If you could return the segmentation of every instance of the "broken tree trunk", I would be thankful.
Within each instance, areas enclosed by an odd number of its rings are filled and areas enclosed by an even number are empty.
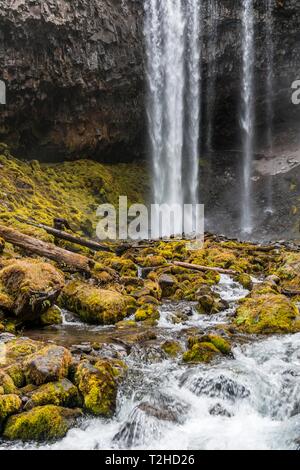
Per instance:
[[[46,225],[26,220],[18,219],[22,222],[44,230],[49,234],[52,235],[56,238],[71,242],[72,243],[83,246],[95,251],[101,251],[112,252],[111,248],[106,245],[101,244],[92,240],[88,240],[84,238],[75,236],[66,232],[57,229],[52,227],[46,226]]]
[[[47,243],[31,236],[26,235],[11,228],[0,226],[0,235],[5,241],[32,253],[55,261],[61,264],[63,264],[77,271],[89,272],[94,263],[92,260],[82,255],[74,253],[56,246],[50,243]]]
[[[174,260],[173,265],[188,269],[205,272],[216,272],[222,274],[236,275],[238,273],[237,272],[233,270],[220,268],[214,267],[203,266],[194,264],[176,261],[175,262]]]

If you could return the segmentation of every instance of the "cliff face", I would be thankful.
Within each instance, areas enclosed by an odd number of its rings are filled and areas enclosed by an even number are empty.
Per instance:
[[[0,125],[0,139],[12,144],[14,151],[21,155],[52,160],[65,158],[69,155],[86,155],[118,161],[134,158],[139,151],[144,118],[143,101],[142,18],[142,3],[134,0],[119,1],[111,0],[0,0],[0,79],[5,81],[7,88],[7,106],[1,106]]]
[[[13,149],[21,155],[53,160],[74,156],[87,155],[103,160],[119,161],[143,156],[145,141],[145,114],[144,107],[145,85],[143,39],[143,0],[0,0],[0,76],[7,84],[7,106],[1,106],[0,125],[0,139],[13,144]],[[241,89],[242,54],[242,0],[212,0],[203,2],[203,78],[202,82],[203,96],[202,141],[206,142],[210,106],[214,106],[213,139],[215,147],[231,149],[240,147],[240,132],[239,113]],[[291,104],[291,83],[300,77],[300,9],[298,0],[274,0],[274,20],[272,37],[274,48],[274,103],[275,123],[280,133],[296,123],[300,108]],[[262,140],[265,126],[267,57],[266,28],[267,19],[266,6],[268,0],[254,0],[255,8],[256,65],[255,76],[255,93],[258,141]]]

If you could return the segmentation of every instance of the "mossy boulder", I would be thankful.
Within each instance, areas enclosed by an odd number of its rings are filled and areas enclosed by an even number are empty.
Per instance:
[[[64,437],[69,429],[74,426],[78,417],[81,416],[81,410],[77,409],[73,410],[52,405],[47,405],[34,408],[31,410],[9,417],[5,425],[3,435],[7,439],[11,440],[34,441],[40,441],[60,439]]]
[[[253,286],[253,282],[251,277],[249,274],[245,273],[240,273],[235,277],[235,281],[242,285],[245,289],[250,290],[252,290]]]
[[[4,370],[0,369],[0,386],[5,394],[11,394],[15,393],[16,389],[16,387],[12,379]]]
[[[197,297],[198,303],[196,307],[197,311],[201,314],[211,315],[216,314],[225,310],[228,308],[228,303],[222,299],[219,295],[211,291],[210,292],[202,295],[197,292]]]
[[[54,306],[50,308],[43,313],[40,318],[39,321],[42,326],[46,326],[57,325],[62,324],[63,319],[62,317],[62,313],[59,307],[58,307],[54,305]]]
[[[67,376],[72,362],[72,357],[70,351],[61,346],[51,345],[45,347],[36,353],[27,358],[24,362],[24,370],[27,382],[32,384],[41,385],[47,382],[52,382],[57,381]]]
[[[17,317],[19,323],[36,320],[44,312],[54,303],[64,285],[64,278],[63,274],[50,264],[31,259],[23,259],[21,260],[13,260],[6,266],[0,270],[0,308]]]
[[[167,263],[166,259],[162,256],[158,255],[155,255],[151,256],[147,256],[144,258],[139,259],[140,262],[143,267],[151,268],[154,267],[163,266],[167,264]]]
[[[2,353],[0,357],[0,367],[7,367],[12,365],[16,363],[22,363],[24,359],[31,355],[35,353],[39,350],[44,347],[44,343],[21,337],[19,338],[15,338],[1,345]]]
[[[138,308],[135,314],[135,321],[138,322],[143,322],[147,320],[159,320],[160,316],[160,314],[157,306],[153,304],[146,304]]]
[[[162,350],[169,356],[173,358],[177,356],[182,352],[182,348],[180,343],[177,341],[171,340],[167,340],[169,341],[165,341],[161,346]]]
[[[17,362],[15,363],[10,365],[5,368],[5,372],[10,376],[13,381],[14,385],[19,388],[23,387],[26,383],[26,379],[22,362]]]
[[[64,289],[60,298],[60,305],[79,315],[82,321],[92,324],[109,325],[114,324],[122,320],[134,312],[136,308],[135,300],[131,297],[112,290],[100,289],[89,284],[78,281],[71,281]]]
[[[226,356],[231,354],[231,346],[229,342],[225,339],[217,334],[212,333],[205,335],[198,335],[192,336],[188,338],[188,345],[189,349],[183,356],[183,362],[199,362],[208,363],[218,356],[226,355]]]
[[[4,239],[0,237],[0,254],[2,254],[4,250],[5,246],[5,241]]]
[[[282,255],[279,262],[280,264],[275,273],[280,279],[280,284],[282,288],[288,292],[300,292],[300,253],[292,252],[287,252]]]
[[[271,334],[292,333],[300,331],[300,318],[297,306],[289,299],[283,295],[273,292],[256,291],[252,295],[241,301],[236,313],[236,317],[234,323],[239,329],[246,333],[255,334]]]
[[[203,342],[201,343],[197,343],[193,345],[191,349],[187,351],[183,354],[183,361],[187,363],[208,363],[212,361],[216,356],[220,354],[220,352],[212,343],[208,342]]]
[[[178,283],[176,277],[170,274],[161,274],[159,277],[158,282],[160,287],[162,291],[162,297],[166,298],[170,297],[175,294],[176,291],[178,287]]]
[[[71,382],[68,379],[64,378],[59,381],[45,384],[25,395],[27,399],[24,409],[29,410],[35,407],[40,406],[52,404],[53,405],[67,407],[67,408],[80,407],[81,401],[77,387]]]
[[[22,401],[18,395],[14,394],[7,394],[3,395],[0,395],[0,425],[11,415],[16,413],[20,410],[22,405]]]
[[[85,410],[94,415],[99,416],[110,416],[114,413],[116,406],[116,399],[119,379],[123,376],[125,369],[125,365],[120,361],[100,360],[93,365],[86,361],[81,362],[78,367],[75,378],[76,383],[83,397]]]

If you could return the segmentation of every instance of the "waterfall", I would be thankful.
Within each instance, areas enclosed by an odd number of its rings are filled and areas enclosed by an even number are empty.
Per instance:
[[[207,124],[206,148],[210,153],[213,149],[214,125],[214,116],[216,96],[217,63],[216,57],[217,49],[217,45],[218,31],[217,27],[218,23],[218,5],[217,0],[211,0],[208,4],[208,10],[207,14],[210,26],[209,42],[207,50],[208,69],[207,76],[208,74],[207,94],[206,118]]]
[[[178,205],[182,207],[184,203],[194,204],[198,201],[199,159],[200,100],[200,89],[201,79],[200,70],[201,50],[199,41],[200,33],[200,0],[145,0],[145,30],[147,61],[148,98],[147,110],[151,157],[153,170],[153,202],[157,204]]]
[[[254,91],[254,15],[253,0],[244,0],[243,19],[242,17],[243,29],[243,67],[242,90],[242,108],[241,123],[243,131],[243,184],[242,207],[242,219],[241,228],[244,233],[251,233],[253,228],[252,199],[252,175],[253,153],[253,142],[254,134],[253,130],[254,118],[253,95]]]
[[[267,127],[266,144],[268,157],[272,159],[273,149],[273,132],[274,110],[273,106],[274,90],[274,59],[273,26],[273,16],[274,0],[266,0],[266,60],[267,68],[266,91],[267,100],[266,105],[266,115]],[[267,182],[267,203],[266,212],[272,214],[273,212],[272,176],[270,175]]]

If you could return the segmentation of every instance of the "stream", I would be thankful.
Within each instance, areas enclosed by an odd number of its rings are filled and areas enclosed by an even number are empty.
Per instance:
[[[277,449],[296,449],[300,447],[300,334],[277,337],[255,340],[248,337],[233,349],[233,358],[222,358],[210,365],[185,365],[178,359],[168,359],[154,342],[132,345],[129,355],[123,356],[128,366],[128,373],[118,392],[117,411],[112,419],[84,418],[59,442],[48,444],[0,443],[0,448],[27,449],[142,449],[173,450]],[[184,340],[184,331],[194,327],[211,331],[216,324],[225,322],[233,313],[237,299],[247,296],[247,291],[227,276],[222,276],[220,284],[216,287],[223,298],[229,302],[229,309],[215,316],[205,317],[195,313],[192,302],[166,303],[162,306],[160,323],[155,330],[159,341],[170,339]],[[81,324],[65,313],[64,324],[54,329],[25,332],[35,339],[53,340],[57,343],[86,345],[91,341],[105,342],[117,332],[114,328],[93,327]],[[171,321],[172,314],[179,309],[190,309],[189,318],[186,322],[175,324]],[[118,332],[118,336],[127,334]]]

